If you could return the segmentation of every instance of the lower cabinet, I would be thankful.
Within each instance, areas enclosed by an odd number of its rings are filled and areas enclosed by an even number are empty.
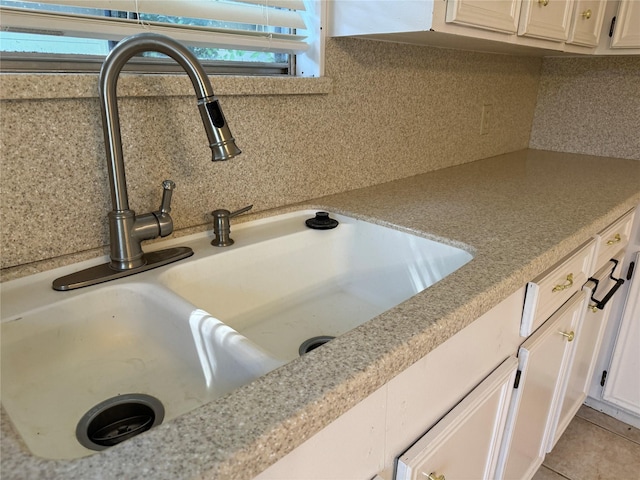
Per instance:
[[[620,275],[626,280],[617,295],[621,298],[611,306],[611,312],[592,378],[588,396],[585,403],[590,406],[639,429],[640,427],[640,357],[637,350],[640,343],[640,216],[637,214],[635,232],[631,237],[633,241],[629,248],[621,269]]]
[[[509,357],[454,408],[398,459],[396,480],[453,479],[494,479],[496,466],[518,363],[516,357]]]
[[[608,370],[609,374],[603,392],[603,399],[609,403],[618,406],[633,416],[633,424],[640,427],[640,374],[640,356],[637,349],[640,344],[640,277],[637,270],[632,279],[613,352]],[[640,263],[640,251],[634,256],[636,269]]]
[[[371,479],[377,474],[381,480],[393,480],[395,472],[396,459],[421,437],[438,433],[438,440],[442,445],[432,447],[439,460],[435,469],[445,467],[444,474],[448,480],[459,478],[471,479],[490,478],[494,469],[513,385],[517,361],[513,356],[521,342],[519,324],[524,296],[523,287],[402,372],[361,402],[335,420],[257,476],[254,480],[316,480]],[[472,455],[480,474],[456,474]],[[447,459],[439,453],[440,448],[456,453],[463,461]],[[460,419],[454,412],[463,412]]]
[[[625,282],[617,295],[620,299],[611,306],[611,317],[606,329],[589,392],[586,404],[640,429],[640,356],[637,349],[640,341],[640,206],[636,211],[634,220],[631,214],[622,219],[614,227],[603,232],[601,236],[603,245],[618,248],[628,239],[627,253],[620,266],[620,272],[615,276],[624,278]],[[605,258],[609,256],[606,250],[601,254]],[[640,8],[636,8],[636,13],[640,16]]]
[[[531,479],[566,428],[585,398],[600,360],[598,356],[612,308],[609,302],[617,290],[624,251],[629,237],[640,239],[640,234],[630,235],[633,214],[629,213],[596,236],[425,356],[259,475],[257,480],[372,478],[379,480]],[[631,342],[621,342],[621,349],[632,352],[640,329],[624,332]],[[624,312],[637,316],[640,304],[635,297]],[[637,378],[637,361],[622,372]],[[616,396],[626,399],[628,389]],[[611,388],[604,392],[614,396]],[[632,291],[640,291],[640,283]],[[631,402],[640,404],[639,397]]]
[[[496,477],[501,478],[519,480],[531,478],[539,467],[546,453],[546,448],[555,407],[559,400],[564,374],[570,363],[573,343],[583,310],[586,304],[587,296],[585,292],[577,292],[530,337],[521,346],[518,353],[520,374],[511,403],[504,440]]]
[[[566,379],[555,416],[552,420],[551,432],[547,447],[547,452],[551,451],[586,398],[588,393],[597,358],[609,317],[611,302],[601,304],[602,308],[598,308],[596,300],[600,301],[608,295],[614,296],[621,283],[613,276],[618,274],[619,261],[609,261],[606,265],[590,278],[583,288],[589,299],[578,328],[575,342],[573,359],[567,372]],[[623,256],[621,251],[616,257],[620,258]]]

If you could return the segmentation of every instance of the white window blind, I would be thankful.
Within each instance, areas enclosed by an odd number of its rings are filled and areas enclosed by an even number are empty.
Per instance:
[[[126,36],[147,31],[169,35],[177,40],[193,46],[285,53],[303,53],[309,49],[310,33],[305,22],[305,4],[302,0],[67,0],[40,0],[36,2],[18,2],[0,1],[0,26],[3,31],[53,35],[118,41]],[[175,18],[197,20],[194,22],[176,23]],[[106,11],[125,13],[119,16],[105,16]],[[65,11],[63,7],[75,7],[71,12]],[[82,9],[82,13],[78,13],[78,7]]]

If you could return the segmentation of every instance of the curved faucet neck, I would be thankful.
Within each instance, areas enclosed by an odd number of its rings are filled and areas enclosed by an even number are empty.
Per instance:
[[[194,55],[184,46],[170,38],[155,34],[145,33],[121,41],[108,55],[101,70],[99,80],[99,93],[101,104],[106,154],[108,163],[112,202],[114,211],[122,211],[129,210],[119,117],[116,89],[119,75],[123,67],[133,56],[146,51],[154,51],[162,53],[174,59],[187,73],[193,85],[200,104],[215,102],[216,98],[208,78],[202,67]],[[205,124],[208,136],[210,127]]]

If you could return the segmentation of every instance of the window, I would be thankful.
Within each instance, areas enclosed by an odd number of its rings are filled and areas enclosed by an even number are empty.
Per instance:
[[[2,20],[0,36],[3,70],[81,71],[97,69],[113,45],[126,36],[145,31],[166,34],[187,45],[208,68],[220,73],[295,73],[294,61],[296,57],[305,63],[308,76],[318,75],[318,67],[309,68],[310,57],[307,52],[317,50],[319,28],[315,11],[321,0],[304,1],[300,0],[44,0],[34,1],[0,0],[0,13]],[[161,54],[150,52],[136,62],[134,69],[146,71],[160,71],[174,68],[173,62],[163,59]]]

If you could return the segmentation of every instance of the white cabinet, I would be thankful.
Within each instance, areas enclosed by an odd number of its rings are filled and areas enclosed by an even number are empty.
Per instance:
[[[530,283],[525,292],[524,287],[436,348],[258,476],[258,480],[372,478],[378,472],[380,479],[412,479],[440,478],[525,480],[532,477],[583,401],[609,313],[610,304],[594,313],[588,306],[594,284],[589,277],[598,279],[597,300],[611,288],[609,259],[616,256],[630,237],[640,246],[640,223],[636,234],[632,234],[633,215],[627,214]],[[640,301],[639,297],[629,308],[632,315],[639,315]],[[637,353],[637,348],[632,345],[619,348],[628,355]],[[614,393],[612,388],[610,396],[623,397],[625,393]],[[593,275],[594,263],[602,268]],[[640,367],[633,364],[633,376]]]
[[[544,272],[527,284],[527,289],[522,318],[521,335],[527,337],[540,326],[543,322],[575,293],[580,290],[587,280],[591,273],[594,252],[596,245],[594,241],[590,240],[575,251],[564,261]]]
[[[637,349],[640,344],[640,276],[638,267],[640,260],[640,210],[636,210],[635,225],[628,229],[629,244],[620,274],[626,281],[617,295],[618,299],[611,305],[611,312],[605,335],[590,386],[589,395],[585,403],[590,406],[636,427],[640,428],[640,359]],[[619,228],[606,230],[602,235],[603,245],[617,239],[618,232],[623,239],[633,216],[629,215],[617,223]]]
[[[521,314],[525,288],[520,288],[506,299],[402,372],[385,385],[300,445],[296,449],[261,473],[255,480],[331,480],[359,478],[371,478],[378,472],[385,471],[381,478],[391,480],[396,458],[437,423],[495,370],[497,365],[513,355],[520,343],[518,320]],[[485,400],[497,408],[496,401],[500,401],[501,395],[510,393],[508,388]],[[489,427],[486,431],[501,436],[501,429]],[[500,339],[499,345],[495,344],[496,339]],[[479,409],[485,412],[486,406]]]
[[[508,0],[496,1],[486,0],[482,1],[474,0],[450,0],[447,2],[446,19],[447,22],[477,27],[500,32],[513,33],[517,31],[521,0]]]
[[[551,426],[547,452],[551,451],[571,421],[586,398],[607,323],[612,303],[608,301],[615,296],[621,284],[619,279],[620,265],[624,252],[620,251],[616,257],[617,262],[609,261],[595,274],[591,278],[583,288],[589,299],[579,326],[576,331],[573,360],[567,373],[565,382]],[[601,308],[597,308],[594,299],[602,301],[607,298],[610,292],[612,295]]]
[[[573,342],[587,298],[586,293],[581,291],[574,294],[547,322],[522,344],[518,353],[520,376],[511,404],[497,477],[508,479],[530,479],[541,464],[545,455],[550,426],[562,387],[564,375],[570,365]]]
[[[620,288],[624,283],[624,279],[620,278],[625,248],[629,239],[634,213],[628,213],[598,234],[596,238],[595,268],[597,272],[591,276],[583,288],[590,300],[576,333],[573,359],[565,381],[558,406],[552,419],[547,451],[551,451],[587,396],[613,302],[617,297]]]
[[[331,0],[328,4],[328,35],[332,37],[353,36],[373,39],[474,50],[519,53],[531,53],[535,48],[539,52],[555,50],[576,53],[594,53],[600,37],[607,4],[606,0],[365,0]]]
[[[524,0],[520,16],[520,23],[518,31],[518,35],[540,38],[550,40],[562,41],[566,40],[568,36],[573,9],[573,0]]]
[[[513,384],[518,362],[515,357],[510,357],[501,365],[399,458],[395,480],[422,480],[426,478],[469,479],[493,479],[505,425],[507,410],[513,389]]]
[[[517,390],[514,395],[498,471],[507,479],[531,478],[541,463],[546,453],[551,451],[587,396],[612,305],[611,301],[624,283],[619,277],[624,250],[630,234],[633,213],[628,213],[608,227],[557,265],[545,272],[528,284],[521,329],[523,335],[536,331],[523,344],[519,352],[521,376]],[[594,274],[590,273],[596,268],[600,269]]]
[[[595,269],[598,270],[604,266],[609,260],[618,254],[620,250],[626,247],[632,235],[633,222],[635,217],[633,211],[627,213],[608,227],[596,235],[596,265]]]
[[[610,403],[619,406],[640,417],[640,356],[637,349],[640,344],[640,276],[636,274],[632,280],[623,314],[619,332],[613,353],[609,370],[610,374],[605,385],[602,398]],[[640,251],[635,256],[636,267],[640,261]]]
[[[571,29],[569,34],[568,43],[593,47],[598,45],[604,17],[606,2],[601,0],[576,0]]]
[[[636,0],[621,0],[617,14],[610,47],[614,49],[635,48],[640,48],[640,1]]]

